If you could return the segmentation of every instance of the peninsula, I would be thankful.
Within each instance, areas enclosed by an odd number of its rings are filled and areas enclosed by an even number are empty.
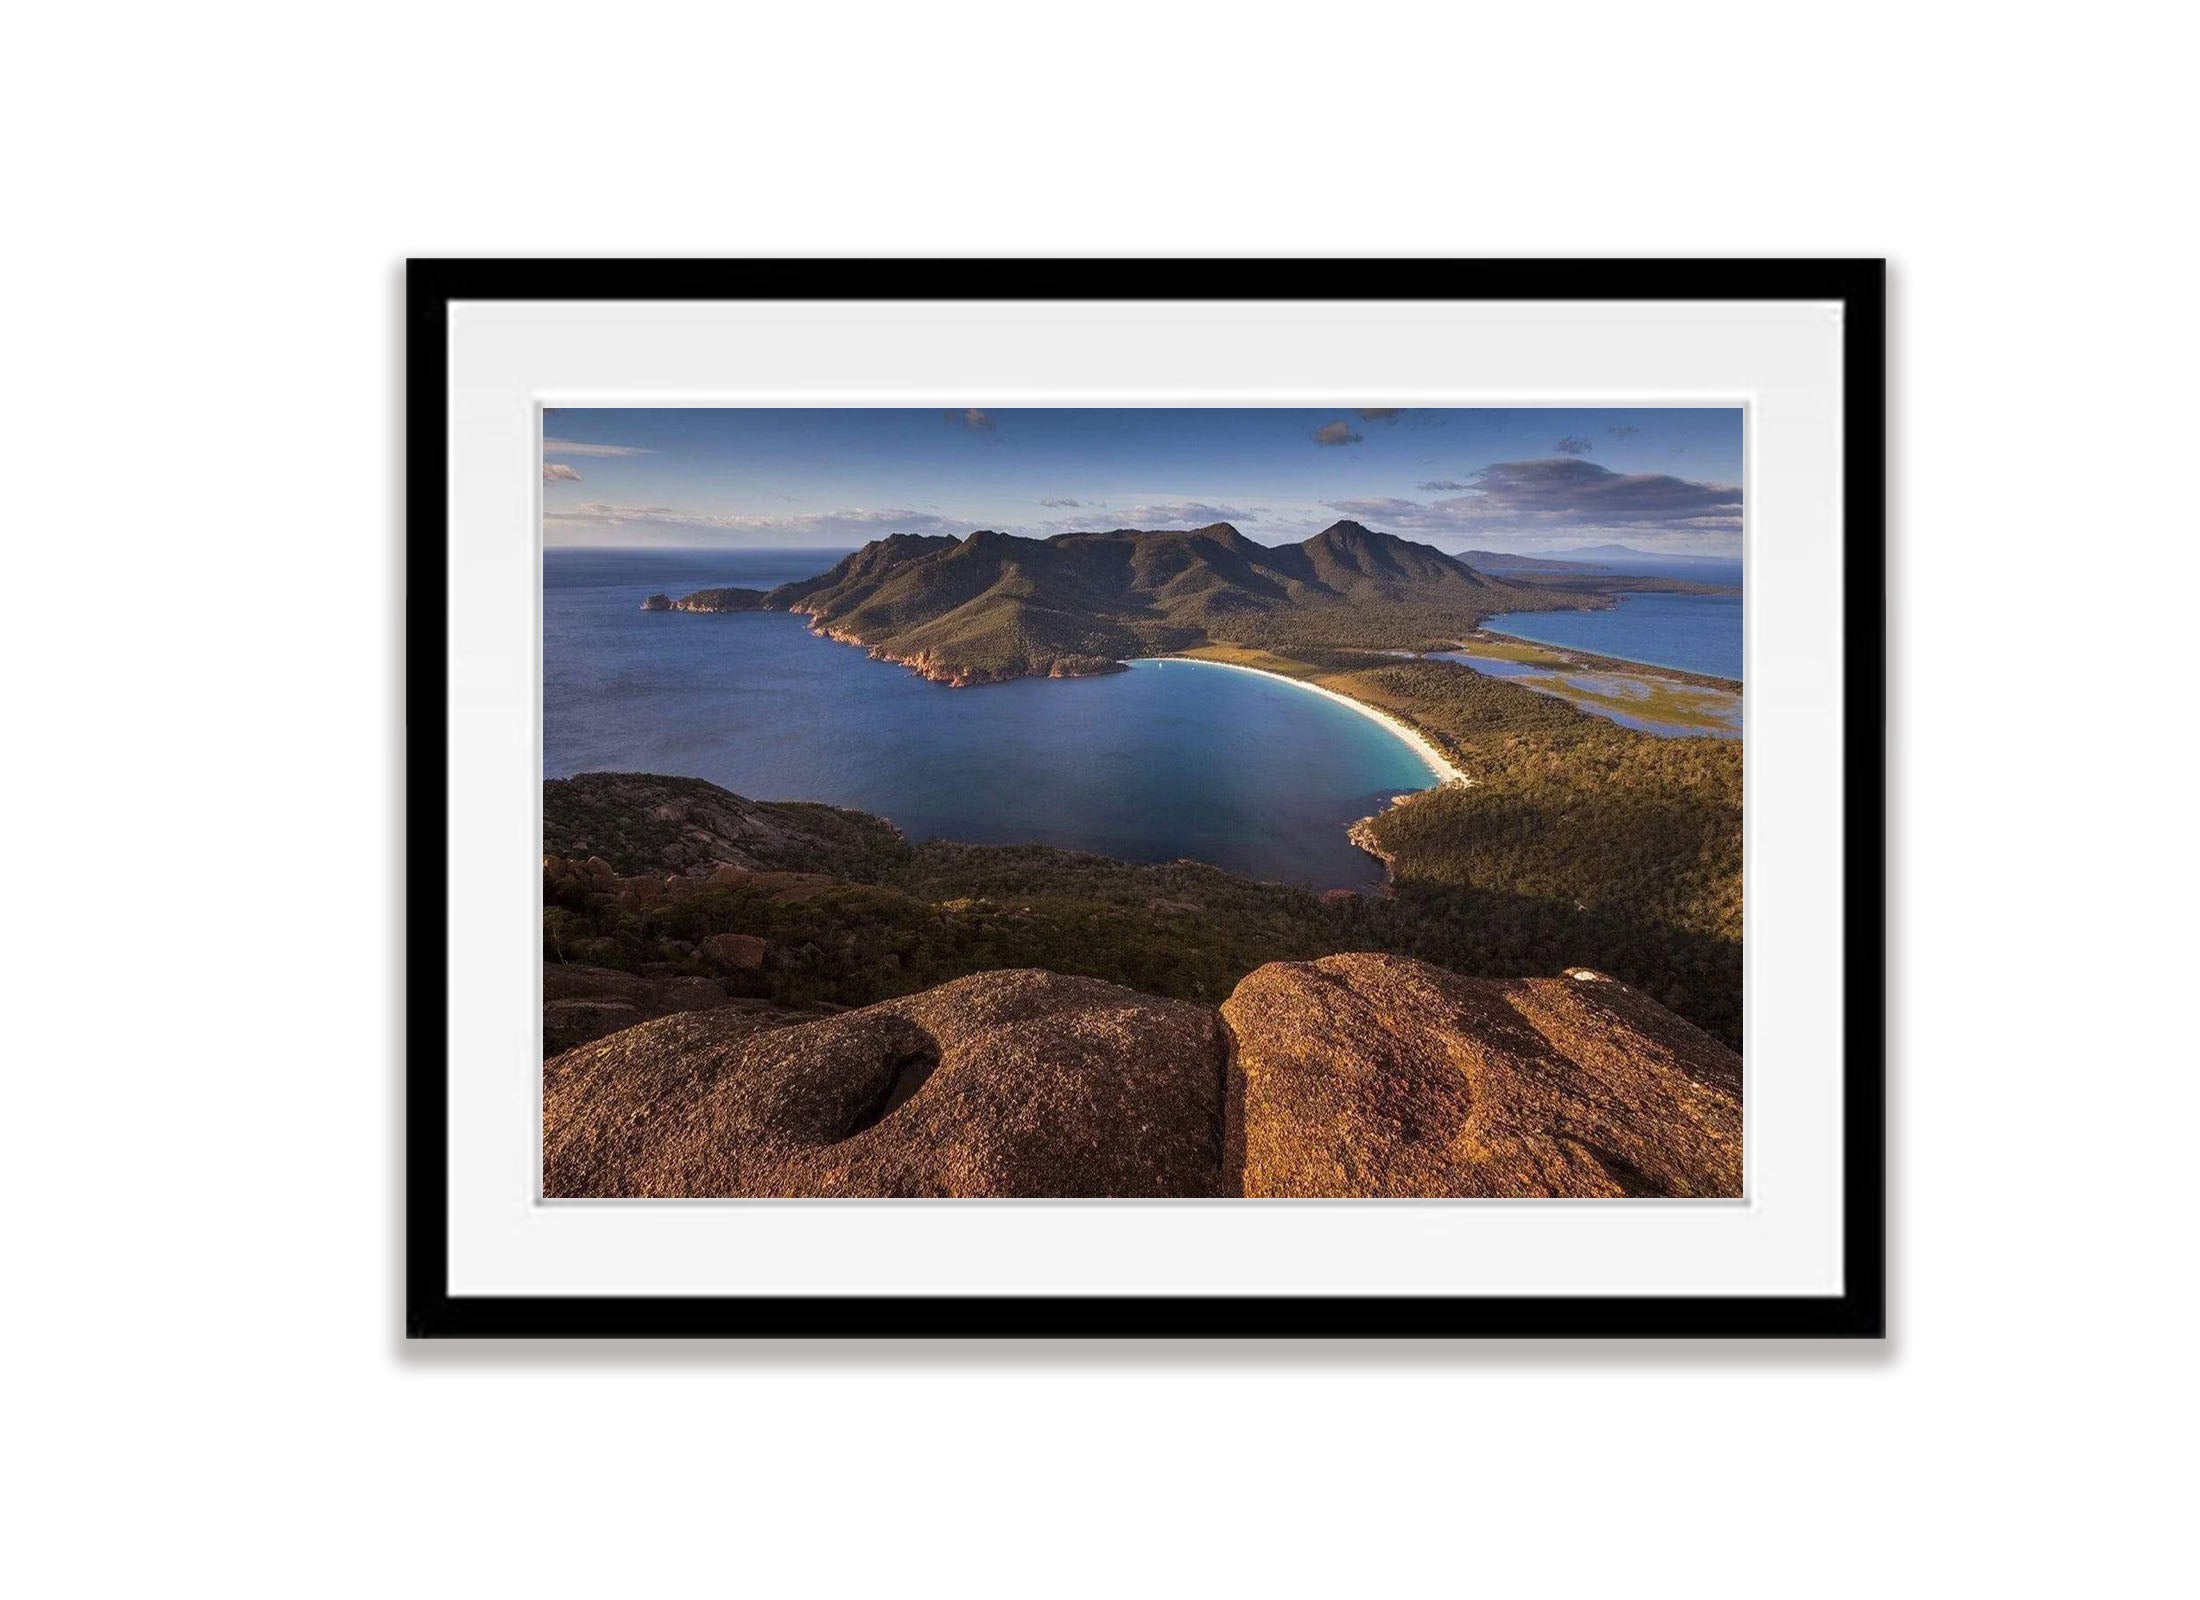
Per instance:
[[[1501,612],[1608,608],[1611,593],[1538,588],[1502,581],[1436,549],[1346,520],[1296,545],[1265,547],[1223,522],[1186,532],[1121,529],[1034,539],[981,530],[966,537],[900,535],[872,542],[818,576],[772,589],[712,588],[673,601],[667,609],[695,612],[778,610],[807,615],[814,631],[958,687],[1024,676],[1081,676],[1120,670],[1125,658],[1171,654],[1210,644],[1420,650],[1472,631],[1484,618]]]

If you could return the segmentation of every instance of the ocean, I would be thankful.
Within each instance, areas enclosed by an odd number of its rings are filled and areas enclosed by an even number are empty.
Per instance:
[[[1597,563],[1610,572],[1672,577],[1735,587],[1737,592],[1719,595],[1637,594],[1620,596],[1615,607],[1606,611],[1505,613],[1488,618],[1484,625],[1491,630],[1545,644],[1739,680],[1744,676],[1742,562],[1704,561],[1663,564],[1652,561],[1633,563],[1610,560]]]
[[[1349,823],[1434,780],[1417,752],[1368,718],[1296,686],[1248,673],[1188,662],[1141,662],[1121,674],[951,689],[808,632],[805,620],[783,613],[642,613],[645,595],[719,585],[766,588],[825,569],[845,551],[611,551],[558,549],[546,552],[544,604],[544,776],[603,769],[698,776],[752,798],[818,800],[882,814],[914,839],[1046,844],[1150,863],[1188,856],[1253,878],[1325,888],[1374,886],[1383,869],[1345,837]]]

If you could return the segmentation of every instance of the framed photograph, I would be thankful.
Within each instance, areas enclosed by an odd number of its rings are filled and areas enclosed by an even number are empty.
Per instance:
[[[478,261],[413,261],[408,272],[409,740],[408,1331],[415,1336],[1862,1336],[1884,1332],[1883,894],[1884,272],[1881,261]]]

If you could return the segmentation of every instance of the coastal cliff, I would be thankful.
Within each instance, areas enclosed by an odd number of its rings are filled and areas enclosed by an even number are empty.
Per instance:
[[[737,587],[716,587],[693,592],[661,608],[645,605],[645,609],[666,609],[687,612],[711,613],[746,612],[766,609],[767,592]]]
[[[865,649],[870,658],[899,665],[930,681],[960,689],[1027,676],[1058,678],[1095,676],[1127,670],[1123,662],[1104,656],[1070,654],[1036,657],[1014,669],[962,662],[931,647],[911,654],[890,644],[872,643],[846,629],[813,623],[812,631],[833,641]]]

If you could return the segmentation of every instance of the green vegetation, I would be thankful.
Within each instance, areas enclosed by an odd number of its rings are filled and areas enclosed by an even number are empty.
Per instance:
[[[1337,670],[1342,664],[1359,665],[1363,659],[1378,659],[1371,653],[1340,653],[1339,659],[1324,665],[1307,651],[1295,656],[1285,656],[1272,651],[1231,644],[1215,644],[1194,647],[1175,653],[1187,658],[1248,667],[1296,679],[1311,680],[1326,670]]]
[[[592,884],[568,872],[546,882],[545,959],[640,972],[713,976],[732,994],[794,1006],[867,1004],[975,972],[1024,966],[1103,978],[1148,992],[1217,1004],[1245,972],[1269,960],[1307,958],[1339,949],[1332,910],[1308,890],[1254,883],[1197,865],[1140,866],[1040,847],[976,847],[943,842],[903,848],[902,862],[878,885],[804,879],[768,872],[671,895]],[[727,972],[709,963],[701,946],[713,934],[731,932],[764,938],[768,957],[756,970]]]
[[[1390,861],[1398,905],[1422,923],[1406,952],[1476,975],[1552,970],[1551,963],[1600,966],[1739,1046],[1742,909],[1742,746],[1734,740],[1661,738],[1618,727],[1551,697],[1450,663],[1415,661],[1320,675],[1319,684],[1389,710],[1431,736],[1471,778],[1471,786],[1436,789],[1411,797],[1372,822],[1368,836]]]
[[[1562,668],[1573,664],[1571,659],[1548,648],[1490,632],[1478,632],[1466,640],[1458,642],[1455,648],[1475,655],[1529,665]]]
[[[1513,680],[1521,685],[1602,708],[1675,727],[1697,728],[1712,732],[1732,729],[1737,700],[1732,694],[1679,686],[1646,676],[1630,674],[1614,678],[1570,676],[1532,676]]]

